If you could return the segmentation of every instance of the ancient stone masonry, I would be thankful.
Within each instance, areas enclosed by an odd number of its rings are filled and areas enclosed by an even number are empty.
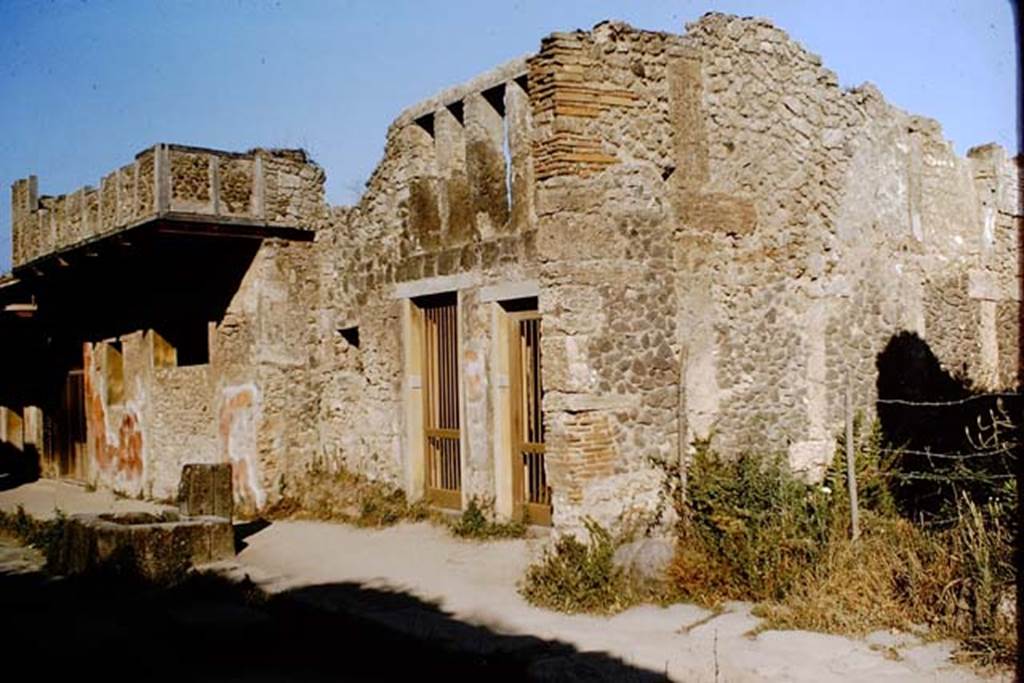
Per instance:
[[[135,161],[104,177],[99,188],[85,187],[70,194],[56,197],[39,196],[36,177],[17,181],[12,188],[12,217],[13,263],[16,268],[34,260],[148,221],[175,214],[190,214],[216,221],[248,221],[312,229],[301,220],[318,212],[323,179],[322,172],[309,166],[302,151],[256,149],[244,155],[176,145],[157,145],[136,155]]]
[[[457,509],[474,497],[492,500],[501,517],[547,509],[538,519],[570,532],[590,516],[607,525],[638,518],[654,529],[671,524],[668,473],[679,471],[697,439],[721,452],[785,453],[794,468],[814,479],[833,456],[848,378],[858,407],[870,413],[876,397],[877,358],[893,336],[910,331],[924,340],[946,370],[986,390],[1015,388],[1020,374],[1020,165],[996,145],[979,146],[959,158],[935,121],[891,107],[873,85],[845,89],[819,59],[766,20],[707,14],[677,36],[612,22],[543,38],[537,51],[407,109],[389,126],[383,157],[355,206],[328,206],[323,197],[324,173],[299,150],[256,150],[243,154],[157,144],[92,188],[55,198],[39,196],[34,177],[13,185],[14,277],[3,282],[0,298],[35,316],[0,316],[0,350],[51,368],[33,390],[1,384],[5,442],[41,445],[48,473],[81,478],[133,495],[171,499],[189,463],[229,463],[236,511],[250,515],[326,471],[342,467],[400,487],[410,496]],[[73,396],[80,386],[84,426],[76,433]]]

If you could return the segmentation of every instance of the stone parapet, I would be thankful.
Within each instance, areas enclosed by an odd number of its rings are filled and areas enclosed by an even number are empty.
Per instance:
[[[137,154],[133,162],[104,176],[98,188],[88,186],[58,197],[39,196],[36,176],[16,181],[12,187],[12,261],[15,269],[42,257],[161,218],[208,223],[234,223],[264,225],[313,230],[311,218],[323,204],[324,172],[301,150],[254,149],[244,154],[160,143]]]

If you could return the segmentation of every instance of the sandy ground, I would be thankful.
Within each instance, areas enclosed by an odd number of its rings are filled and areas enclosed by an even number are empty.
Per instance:
[[[406,524],[382,530],[364,530],[341,525],[297,521],[276,523],[248,538],[232,572],[245,573],[270,591],[342,581],[400,590],[436,604],[459,621],[486,626],[492,631],[508,634],[527,634],[572,645],[580,651],[603,651],[638,669],[666,674],[676,681],[964,681],[989,680],[950,662],[953,643],[923,643],[908,634],[875,633],[863,640],[799,631],[767,631],[755,636],[748,635],[759,623],[745,603],[731,603],[719,616],[693,605],[641,606],[612,617],[570,616],[531,607],[518,594],[515,587],[529,561],[541,551],[542,539],[479,543],[457,540],[444,530],[426,523]],[[417,624],[397,621],[392,626],[416,632]]]
[[[173,508],[140,500],[118,497],[108,491],[88,491],[84,486],[47,479],[40,480],[14,488],[0,491],[0,510],[13,513],[19,506],[23,507],[26,513],[37,519],[53,519],[58,509],[67,514],[78,513],[91,513],[158,512]]]
[[[520,645],[519,635],[570,646],[563,655],[546,657],[529,668],[530,676],[539,679],[654,680],[665,676],[678,681],[995,681],[949,661],[953,643],[924,643],[906,634],[878,632],[863,640],[799,631],[769,631],[750,635],[760,621],[750,614],[750,605],[734,602],[718,615],[691,605],[641,606],[612,617],[565,615],[532,607],[517,594],[516,585],[530,561],[542,552],[544,538],[482,543],[457,540],[441,528],[426,523],[406,524],[382,530],[365,530],[337,524],[297,521],[274,523],[247,536],[235,562],[216,565],[218,570],[236,578],[247,576],[271,593],[293,595],[316,604],[317,608],[355,613],[375,626],[483,656]],[[126,501],[64,484],[43,481],[0,493],[0,509],[12,511],[21,503],[30,514],[52,515],[55,506],[67,512],[159,509],[137,501]],[[416,599],[393,601],[380,597],[391,594]],[[593,671],[580,674],[581,657]]]

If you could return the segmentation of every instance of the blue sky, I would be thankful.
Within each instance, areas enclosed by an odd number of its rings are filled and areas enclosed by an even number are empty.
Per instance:
[[[552,31],[589,27],[606,18],[623,19],[638,27],[681,32],[684,24],[711,10],[767,17],[821,57],[846,86],[873,81],[896,106],[938,119],[961,153],[971,146],[994,140],[1016,153],[1016,50],[1010,0],[648,0],[631,2],[606,0],[407,1],[217,0],[154,2],[0,0],[0,131],[0,272],[10,269],[9,185],[18,178],[38,174],[41,193],[57,195],[92,183],[155,142],[173,142],[239,150],[260,146],[304,146],[327,171],[330,202],[351,203],[379,159],[388,123],[405,107],[504,61],[536,50],[541,37]]]

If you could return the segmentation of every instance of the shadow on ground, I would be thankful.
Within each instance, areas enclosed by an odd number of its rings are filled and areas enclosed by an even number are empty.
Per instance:
[[[0,575],[0,635],[7,671],[31,670],[50,679],[58,675],[100,677],[105,680],[255,680],[259,681],[504,680],[664,681],[664,675],[635,668],[602,653],[580,652],[568,644],[526,636],[503,635],[485,627],[462,623],[438,608],[411,595],[344,583],[305,587],[268,597],[248,582],[235,583],[213,574],[195,575],[177,587],[163,588],[99,578],[54,579],[40,573]]]
[[[248,547],[245,539],[269,527],[272,524],[264,518],[257,518],[250,521],[238,522],[233,525],[234,545],[236,554]]]
[[[23,451],[6,442],[0,442],[0,490],[7,490],[15,488],[25,483],[36,481],[40,474],[38,454],[33,446]]]

